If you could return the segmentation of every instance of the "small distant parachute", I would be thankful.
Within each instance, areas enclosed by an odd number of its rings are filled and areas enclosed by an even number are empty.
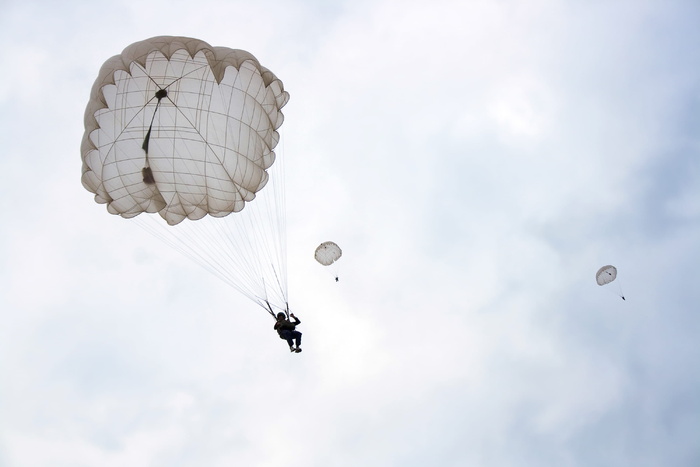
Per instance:
[[[608,284],[614,281],[617,277],[617,268],[611,265],[607,265],[602,267],[597,271],[596,276],[596,281],[599,286],[603,286]],[[621,287],[619,296],[625,301],[625,298],[621,291]]]
[[[338,245],[334,242],[328,241],[320,244],[317,248],[315,252],[315,259],[321,264],[325,266],[329,266],[339,259],[342,255],[342,251]]]
[[[315,251],[315,257],[316,261],[325,266],[330,266],[336,262],[342,255],[342,250],[337,244],[331,241],[327,241],[320,244]],[[337,270],[334,272],[336,283],[339,280]]]

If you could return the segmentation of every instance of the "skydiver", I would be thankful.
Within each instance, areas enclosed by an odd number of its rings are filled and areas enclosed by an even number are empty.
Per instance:
[[[286,340],[289,345],[290,351],[298,353],[302,351],[300,347],[302,333],[294,329],[302,322],[292,313],[289,315],[294,319],[294,323],[287,319],[285,313],[279,312],[277,315],[277,320],[274,326],[274,328],[277,332],[280,338]],[[297,346],[294,348],[294,340]]]

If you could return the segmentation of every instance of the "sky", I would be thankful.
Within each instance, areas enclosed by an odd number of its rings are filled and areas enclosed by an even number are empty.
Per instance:
[[[700,4],[693,1],[413,0],[79,1],[0,0],[0,18],[0,193],[0,406],[0,467],[379,466],[698,466],[700,462],[700,168]],[[280,150],[286,166],[289,293],[292,309],[302,321],[303,353],[291,355],[263,310],[203,269],[98,204],[80,183],[83,118],[91,87],[103,62],[134,42],[159,35],[193,36],[214,45],[247,50],[280,78],[289,94]],[[343,247],[339,282],[312,258],[315,246],[330,239]],[[606,263],[618,267],[618,280],[602,288],[595,283],[594,273]]]

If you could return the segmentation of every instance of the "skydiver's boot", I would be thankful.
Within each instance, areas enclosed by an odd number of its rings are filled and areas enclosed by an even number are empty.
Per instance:
[[[292,353],[296,352],[295,348],[292,346],[290,346],[290,352],[292,352]]]
[[[297,353],[303,352],[301,351],[303,350],[299,347],[297,347],[297,348],[293,350]]]

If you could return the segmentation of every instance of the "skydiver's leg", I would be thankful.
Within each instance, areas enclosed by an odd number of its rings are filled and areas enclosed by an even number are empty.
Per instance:
[[[293,336],[292,336],[290,331],[286,330],[280,333],[280,338],[286,340],[291,350],[291,347],[292,349],[294,344],[293,341]]]

